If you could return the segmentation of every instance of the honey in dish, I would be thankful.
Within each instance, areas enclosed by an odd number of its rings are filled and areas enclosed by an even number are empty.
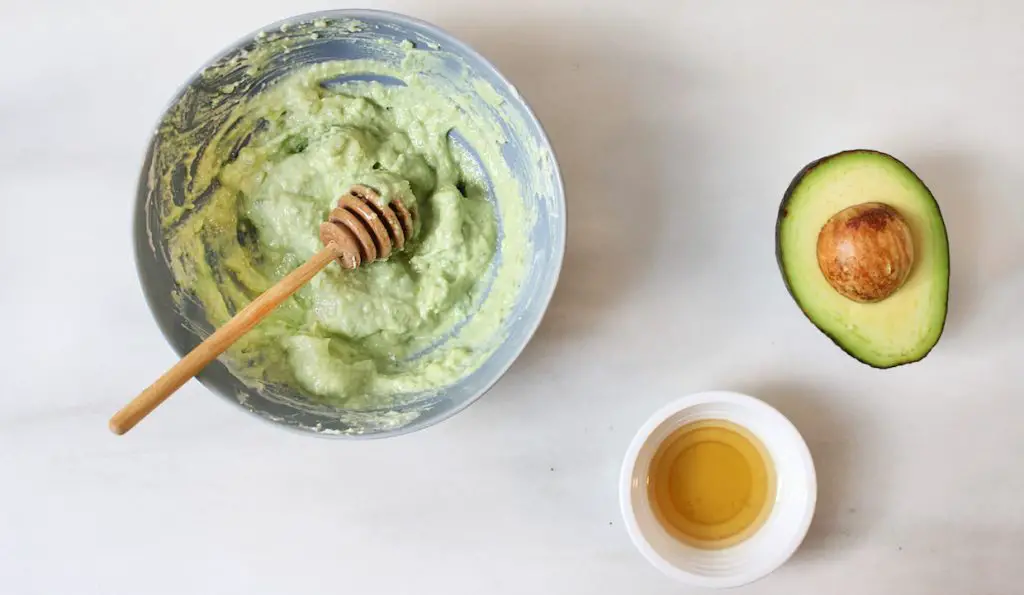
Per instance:
[[[771,511],[775,497],[775,474],[771,460],[761,442],[742,426],[723,420],[702,420],[679,427],[660,445],[651,463],[647,480],[649,497],[654,514],[662,525],[672,536],[694,547],[707,550],[720,549],[740,543],[754,534],[761,527]]]

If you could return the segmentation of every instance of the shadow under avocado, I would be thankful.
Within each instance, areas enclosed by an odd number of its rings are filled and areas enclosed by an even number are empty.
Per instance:
[[[980,298],[979,291],[984,284],[979,274],[981,270],[982,214],[985,205],[979,193],[975,168],[967,156],[955,153],[932,153],[928,154],[907,155],[907,164],[921,179],[932,193],[938,204],[946,227],[950,253],[950,284],[947,317],[943,337],[958,336],[968,327]]]

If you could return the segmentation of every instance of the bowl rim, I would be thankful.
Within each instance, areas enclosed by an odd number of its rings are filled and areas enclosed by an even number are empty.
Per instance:
[[[527,120],[536,126],[540,148],[551,154],[554,183],[554,198],[556,215],[550,222],[556,231],[554,244],[546,248],[552,253],[552,269],[547,287],[542,286],[532,299],[541,305],[540,313],[524,334],[514,351],[477,393],[443,413],[424,422],[416,421],[396,429],[369,433],[324,432],[306,425],[288,423],[247,407],[212,383],[202,371],[194,377],[209,391],[238,408],[267,423],[300,434],[340,440],[372,440],[405,435],[437,425],[449,419],[478,401],[497,384],[529,344],[546,315],[560,278],[568,239],[568,209],[563,178],[557,154],[544,125],[520,90],[487,58],[468,44],[443,28],[424,20],[394,11],[361,9],[331,9],[307,12],[274,21],[249,32],[224,47],[186,78],[164,106],[151,130],[143,156],[134,203],[132,239],[134,247],[132,252],[137,276],[150,314],[165,340],[180,359],[188,351],[174,341],[157,315],[155,290],[144,281],[145,273],[142,261],[140,237],[147,237],[146,245],[153,245],[146,224],[144,191],[149,179],[145,164],[149,162],[153,146],[152,140],[159,132],[160,125],[167,113],[183,95],[190,85],[208,68],[237,48],[252,41],[261,33],[279,29],[282,25],[300,23],[320,19],[382,20],[419,27],[455,49],[461,54],[477,60],[511,91],[521,104]]]

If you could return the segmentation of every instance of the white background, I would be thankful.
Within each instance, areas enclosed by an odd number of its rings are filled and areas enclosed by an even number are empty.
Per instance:
[[[749,392],[775,405],[794,421],[810,443],[820,478],[820,505],[809,536],[791,563],[741,594],[990,594],[1024,592],[1024,195],[1024,8],[1016,2],[948,1],[533,0],[525,2],[395,0],[370,4],[428,19],[473,44],[515,82],[543,119],[560,158],[570,202],[569,243],[562,281],[540,332],[505,378],[480,402],[442,425],[402,438],[356,444],[296,435],[262,423],[192,383],[129,435],[117,439],[106,430],[107,417],[174,361],[147,310],[134,271],[130,225],[140,154],[165,103],[196,67],[237,37],[279,18],[333,5],[304,1],[4,1],[0,21],[0,317],[0,592],[19,594],[386,593],[503,594],[693,593],[661,576],[633,548],[620,524],[615,488],[620,459],[635,429],[659,406],[681,394],[717,387]],[[931,186],[946,217],[952,249],[952,291],[946,334],[926,361],[890,371],[874,371],[843,354],[804,319],[784,289],[772,252],[775,215],[782,192],[799,167],[820,156],[854,146],[883,149],[906,161]]]

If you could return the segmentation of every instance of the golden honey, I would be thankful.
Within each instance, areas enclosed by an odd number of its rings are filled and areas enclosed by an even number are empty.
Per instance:
[[[720,549],[740,543],[754,534],[769,516],[775,499],[776,487],[774,467],[763,444],[745,428],[726,420],[702,420],[679,427],[661,443],[651,463],[647,480],[649,497],[655,517],[672,536],[694,547],[702,549]]]

